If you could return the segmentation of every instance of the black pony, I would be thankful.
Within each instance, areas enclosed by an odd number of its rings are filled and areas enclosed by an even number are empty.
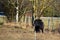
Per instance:
[[[41,19],[36,19],[34,22],[35,29],[33,29],[37,32],[41,32],[39,31],[41,30],[43,34],[44,24]]]

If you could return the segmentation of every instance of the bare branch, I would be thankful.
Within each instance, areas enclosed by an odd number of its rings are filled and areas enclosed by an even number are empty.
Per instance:
[[[24,1],[25,0],[22,0],[20,8],[21,9],[23,5]]]
[[[54,0],[53,1],[49,1],[47,6],[46,6],[41,9],[39,17],[43,14],[43,12],[47,7],[51,6],[54,1]]]

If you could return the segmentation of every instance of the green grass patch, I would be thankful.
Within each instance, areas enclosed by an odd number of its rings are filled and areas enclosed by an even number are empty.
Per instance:
[[[3,25],[4,21],[3,17],[0,17],[0,25]]]

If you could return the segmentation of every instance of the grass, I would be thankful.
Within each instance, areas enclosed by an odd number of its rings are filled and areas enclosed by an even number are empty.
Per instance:
[[[3,23],[3,19],[4,18],[0,17],[0,25],[4,24]]]
[[[6,26],[8,25],[4,26],[6,25],[1,25],[0,28],[0,40],[35,40],[35,35],[34,28],[29,28],[31,27],[24,29],[20,27],[15,26],[11,26],[14,25],[10,23],[10,25]],[[37,33],[36,36],[37,40],[60,40],[60,32],[59,34],[57,30],[57,32],[53,32],[49,31],[48,32],[44,30],[44,31],[43,35],[42,33]],[[48,28],[48,21],[49,20],[45,19],[43,21],[45,25],[45,28]],[[54,20],[54,29],[56,26],[57,28],[59,24],[58,20]],[[3,23],[3,19],[1,17],[0,19],[0,23]],[[52,21],[50,21],[51,25],[50,23],[50,28],[52,28]],[[21,24],[24,25],[22,27],[26,25]],[[20,24],[19,26],[21,26]]]
[[[0,40],[35,40],[35,32],[33,31],[28,31],[31,30],[30,28],[29,30],[27,29],[16,28],[12,27],[14,28],[11,27],[9,28],[5,26],[4,26],[0,28]],[[51,32],[49,31],[50,32],[44,31],[43,35],[42,33],[37,33],[36,35],[36,39],[39,40],[59,40],[60,38],[60,34],[58,32],[56,33]]]
[[[3,16],[0,16],[0,25],[4,25],[3,24],[6,20],[7,19]]]

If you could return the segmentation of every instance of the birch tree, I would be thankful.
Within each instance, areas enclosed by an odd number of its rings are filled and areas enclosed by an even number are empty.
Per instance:
[[[31,7],[31,2],[28,0],[18,0],[18,4],[17,3],[16,0],[6,0],[2,1],[2,0],[0,1],[2,2],[5,14],[6,15],[8,20],[12,21],[16,20],[16,10],[17,12],[16,7],[18,5],[19,6],[18,10],[19,14],[18,12],[18,18],[22,18],[20,17],[24,15],[26,11],[31,10],[32,6]]]

